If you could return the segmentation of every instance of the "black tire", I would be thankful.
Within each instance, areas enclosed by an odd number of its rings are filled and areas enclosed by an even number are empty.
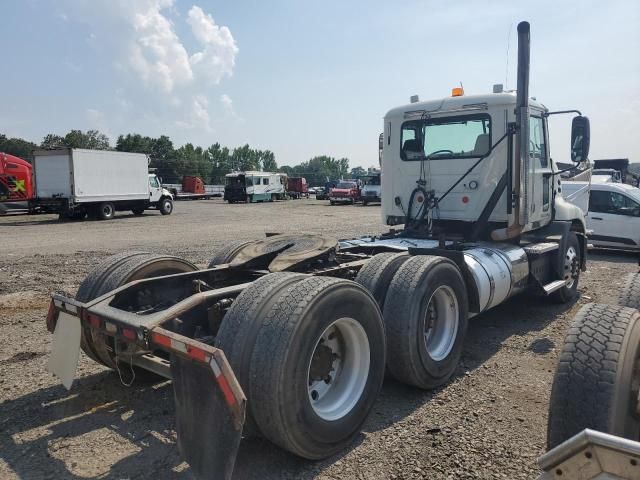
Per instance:
[[[569,232],[567,239],[564,255],[564,272],[563,270],[564,279],[573,278],[573,283],[569,286],[566,285],[551,294],[551,298],[553,302],[561,304],[569,303],[575,299],[578,294],[577,290],[580,276],[580,258],[581,252],[577,235],[573,232]],[[572,254],[572,258],[568,257]]]
[[[253,413],[258,426],[265,437],[286,450],[307,459],[320,459],[333,455],[353,441],[372,408],[383,382],[385,359],[385,335],[380,311],[374,300],[364,288],[352,281],[326,277],[308,277],[281,291],[262,321],[252,356],[250,396],[254,404]],[[369,351],[369,370],[357,363],[337,369],[344,375],[360,375],[357,381],[362,388],[358,396],[345,395],[338,398],[349,398],[343,414],[331,418],[320,415],[312,403],[310,389],[311,359],[317,360],[316,355],[320,348],[328,349],[319,339],[337,322],[346,322],[361,333],[360,339],[366,338]],[[324,361],[330,385],[335,358],[331,347]],[[332,388],[338,385],[353,385],[348,379],[340,383],[341,376],[336,378]],[[345,334],[341,345],[347,345],[349,336]],[[345,363],[350,356],[344,353]],[[316,379],[316,383],[323,383],[322,379]]]
[[[640,310],[640,272],[638,273],[630,273],[626,276],[624,285],[618,297],[618,305],[634,308]]]
[[[228,263],[232,261],[235,256],[244,246],[248,245],[252,241],[236,241],[226,245],[215,252],[215,253],[209,262],[208,267],[209,268],[219,265]]]
[[[402,264],[410,258],[406,252],[396,253],[387,252],[389,253],[381,253],[374,256],[362,267],[355,279],[355,281],[363,286],[371,293],[382,310],[384,307],[384,303],[388,288],[395,274]]]
[[[336,204],[335,203],[334,201],[330,201],[330,205],[332,206]]]
[[[369,203],[365,200],[363,200],[362,206],[367,206],[368,204]]]
[[[134,215],[141,215],[144,213],[145,209],[144,207],[134,207],[136,208],[132,208],[132,210],[131,210]]]
[[[223,350],[244,392],[250,392],[250,374],[251,358],[259,329],[265,314],[276,300],[279,292],[291,285],[307,277],[303,274],[279,272],[266,275],[255,281],[252,285],[241,292],[225,315],[216,337],[215,346]],[[246,418],[243,434],[251,436],[260,433],[252,412],[255,402],[248,402]]]
[[[384,318],[387,336],[388,370],[398,381],[424,389],[433,389],[447,382],[456,370],[462,351],[468,320],[468,300],[466,286],[458,268],[451,260],[436,256],[414,256],[402,264],[389,285],[384,305]],[[429,319],[432,323],[431,336],[426,337],[428,308],[438,317]],[[450,319],[445,322],[441,313]],[[453,305],[450,311],[446,309],[447,305]],[[435,345],[430,353],[428,346]]]
[[[86,303],[107,293],[131,281],[143,278],[197,270],[196,266],[185,260],[170,255],[157,255],[145,252],[125,252],[108,258],[90,272],[80,286],[76,295],[77,300]],[[109,344],[113,339],[97,332],[89,327],[83,327],[81,338],[81,346],[87,355],[96,361],[112,369],[117,368],[113,350]]]
[[[553,448],[584,429],[588,428],[640,441],[640,417],[636,409],[638,398],[638,380],[640,376],[637,366],[640,355],[640,311],[626,307],[598,304],[587,304],[577,313],[567,334],[555,375],[550,400],[547,440],[549,448]]]
[[[172,213],[173,209],[173,203],[172,199],[168,197],[163,197],[165,198],[161,198],[158,208],[159,209],[161,214],[164,215],[169,215]]]
[[[97,208],[97,218],[101,220],[107,220],[112,219],[115,215],[115,208],[113,203],[109,202],[104,202],[99,204]]]

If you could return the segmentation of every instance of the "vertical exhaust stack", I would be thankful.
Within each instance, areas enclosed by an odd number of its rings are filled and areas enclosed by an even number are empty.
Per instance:
[[[528,222],[529,212],[528,192],[529,178],[529,87],[530,65],[530,26],[528,22],[524,21],[519,23],[517,27],[518,37],[517,92],[516,101],[516,127],[515,158],[509,158],[508,162],[513,162],[513,173],[514,177],[512,187],[513,194],[516,201],[512,217],[506,229],[495,230],[491,235],[494,240],[507,240],[518,236]]]

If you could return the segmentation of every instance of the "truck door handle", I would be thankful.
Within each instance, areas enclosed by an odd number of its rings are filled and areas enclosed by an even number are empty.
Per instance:
[[[604,220],[600,217],[590,217],[594,220]]]

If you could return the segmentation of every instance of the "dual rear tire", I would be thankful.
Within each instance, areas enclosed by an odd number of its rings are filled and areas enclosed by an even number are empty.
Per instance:
[[[387,344],[387,369],[396,380],[423,389],[432,389],[445,384],[455,372],[460,359],[468,320],[468,304],[466,286],[458,268],[451,260],[437,256],[409,256],[404,253],[385,253],[374,256],[361,270],[355,279],[369,290],[383,310]]]
[[[251,433],[259,433],[277,445],[304,458],[317,459],[325,458],[343,449],[359,432],[377,397],[383,383],[385,360],[385,335],[380,309],[369,293],[362,286],[348,280],[291,273],[274,273],[260,278],[238,296],[225,316],[215,344],[223,349],[243,389],[251,400],[248,404],[248,427]]]

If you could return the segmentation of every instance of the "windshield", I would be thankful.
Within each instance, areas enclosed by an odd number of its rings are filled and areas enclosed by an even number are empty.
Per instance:
[[[339,183],[338,183],[335,188],[342,189],[349,189],[356,188],[356,187],[355,183],[343,182]]]
[[[382,179],[378,176],[374,177],[373,177],[366,179],[365,179],[364,183],[365,185],[378,186],[380,185],[380,180]]]
[[[405,122],[402,127],[401,138],[401,158],[406,161],[445,158],[463,158],[484,156],[489,152],[491,145],[491,125],[490,116],[485,114],[479,114],[460,117],[452,117],[432,119],[424,119]]]
[[[244,185],[244,177],[237,176],[233,176],[231,177],[226,177],[226,184],[227,186],[236,187],[243,187]]]

